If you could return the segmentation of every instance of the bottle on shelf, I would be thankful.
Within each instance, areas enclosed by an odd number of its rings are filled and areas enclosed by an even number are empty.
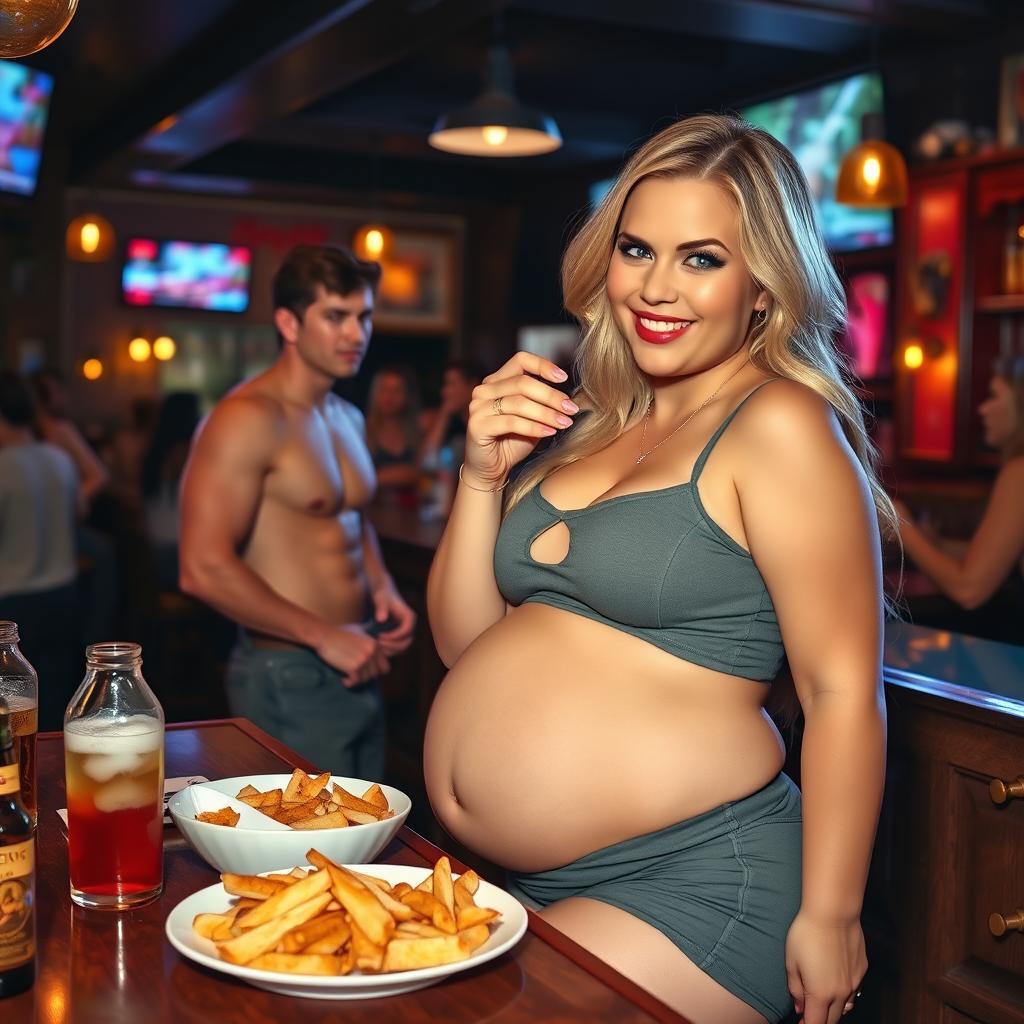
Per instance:
[[[1024,277],[1021,272],[1024,267],[1024,239],[1020,234],[1021,226],[1020,209],[1017,204],[1010,204],[1007,209],[1007,215],[1004,239],[1002,266],[1002,290],[1004,294],[1018,294],[1024,290]]]
[[[21,799],[35,827],[37,820],[36,739],[38,728],[38,674],[19,648],[19,635],[17,623],[0,619],[0,696],[7,704],[15,747],[15,752],[21,775],[20,783]]]
[[[34,828],[31,818],[20,798],[20,774],[10,712],[4,700],[0,697],[0,999],[29,990],[35,979],[35,857]]]

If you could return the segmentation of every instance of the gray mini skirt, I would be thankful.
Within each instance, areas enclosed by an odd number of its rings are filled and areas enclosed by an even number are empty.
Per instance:
[[[727,803],[680,823],[597,850],[568,865],[543,872],[508,875],[508,890],[535,909],[569,897],[585,897],[611,904],[652,925],[669,938],[700,969],[772,1022],[781,1021],[793,1011],[785,971],[785,943],[788,929],[799,908],[801,893],[801,796],[795,784],[783,773],[762,789],[738,801]]]

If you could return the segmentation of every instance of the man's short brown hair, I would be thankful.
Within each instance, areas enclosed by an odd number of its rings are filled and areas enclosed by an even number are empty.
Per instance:
[[[349,250],[342,247],[299,245],[289,251],[274,276],[272,287],[273,308],[289,309],[301,321],[308,307],[316,301],[318,286],[330,293],[347,296],[368,286],[375,295],[381,276],[381,268],[378,263],[359,259]]]

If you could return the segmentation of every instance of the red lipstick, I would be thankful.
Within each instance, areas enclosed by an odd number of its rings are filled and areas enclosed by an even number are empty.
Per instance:
[[[638,336],[645,342],[663,345],[675,340],[687,331],[692,324],[692,321],[684,321],[680,318],[646,312],[640,313],[633,311],[635,327]],[[683,323],[681,327],[675,330],[657,330],[646,327],[641,321],[641,317],[646,320],[664,323]]]

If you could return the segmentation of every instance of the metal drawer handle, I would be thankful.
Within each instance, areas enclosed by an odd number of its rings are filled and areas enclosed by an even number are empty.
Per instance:
[[[994,779],[990,782],[989,791],[992,801],[997,804],[1003,804],[1013,797],[1024,798],[1024,776],[1018,776],[1014,781],[1007,783],[999,779]]]
[[[1019,932],[1024,932],[1024,910],[1018,908],[1015,912],[1005,917],[998,913],[991,914],[989,918],[989,928],[993,936],[1000,937],[1008,931],[1015,930]]]

